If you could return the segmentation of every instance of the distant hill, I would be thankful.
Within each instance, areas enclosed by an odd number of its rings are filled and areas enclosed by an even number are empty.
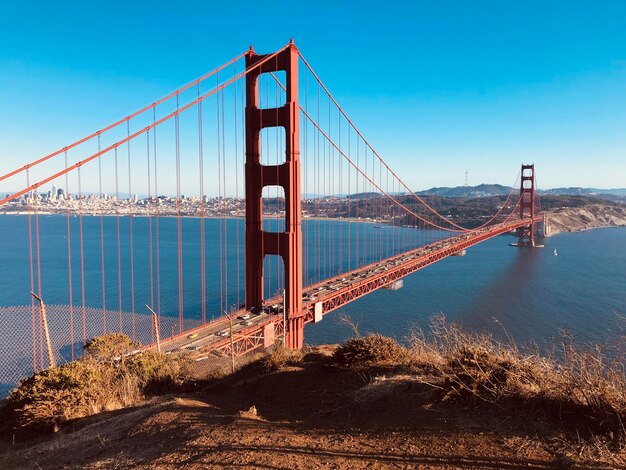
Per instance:
[[[589,195],[594,194],[593,190],[589,188],[575,187],[569,187],[567,188],[556,188],[543,190],[539,190],[541,194],[557,195]]]
[[[508,195],[512,188],[510,187],[497,184],[481,184],[476,186],[436,187],[426,190],[418,192],[419,195],[426,195],[446,197],[463,197],[470,198]],[[555,188],[542,190],[538,190],[539,193],[547,195],[567,195],[571,196],[586,195],[607,195],[619,197],[626,197],[626,188],[604,189],[596,188],[568,187],[566,188]]]
[[[540,190],[539,192],[544,195],[551,195],[572,196],[576,195],[583,196],[598,196],[604,199],[621,202],[626,201],[626,188],[607,189],[574,187],[570,187],[568,188],[556,188],[545,190]]]
[[[470,198],[495,196],[504,195],[508,195],[512,189],[511,187],[495,184],[482,184],[475,186],[440,187],[431,188],[427,190],[418,192],[419,195],[427,195],[447,197],[466,197]]]
[[[379,193],[373,192],[366,192],[362,193],[358,193],[345,196],[349,199],[357,200],[361,200],[379,197],[383,196]]]
[[[603,189],[594,188],[590,188],[592,192],[596,193],[597,194],[605,194],[619,196],[626,196],[626,188]]]

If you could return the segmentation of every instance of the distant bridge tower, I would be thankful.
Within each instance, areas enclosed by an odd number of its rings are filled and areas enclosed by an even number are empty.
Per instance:
[[[285,281],[286,343],[288,348],[299,348],[303,345],[304,321],[302,309],[302,243],[301,220],[301,198],[298,89],[298,50],[292,42],[275,57],[246,74],[246,101],[245,118],[246,138],[245,189],[246,205],[245,228],[245,300],[246,308],[263,306],[263,264],[265,255],[280,255],[284,263]],[[267,232],[263,230],[262,193],[264,186],[283,186],[285,197],[285,233]],[[262,73],[286,71],[286,103],[280,108],[259,108],[259,91],[258,78]],[[285,131],[285,162],[278,165],[261,165],[260,131],[270,127],[283,127]],[[257,55],[251,47],[246,54],[246,65],[248,69],[254,64],[264,59],[266,55]]]
[[[521,175],[520,198],[520,219],[529,218],[534,219],[535,215],[535,187],[534,164],[522,164]],[[518,242],[517,246],[535,247],[535,242],[534,225],[532,222],[530,225],[518,228]]]

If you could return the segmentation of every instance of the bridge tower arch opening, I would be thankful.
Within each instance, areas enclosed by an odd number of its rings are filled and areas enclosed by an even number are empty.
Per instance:
[[[520,219],[530,218],[533,221],[535,217],[535,183],[534,164],[522,164],[521,170],[520,197]],[[517,246],[535,247],[535,229],[532,222],[530,225],[518,228],[517,232],[518,238],[518,242]]]
[[[302,253],[300,156],[298,90],[298,66],[299,54],[295,45],[292,41],[288,46],[271,59],[250,71],[246,76],[246,101],[245,114],[246,148],[245,177],[246,181],[245,232],[245,308],[262,307],[264,300],[263,264],[266,255],[279,255],[284,264],[284,305],[286,317],[285,333],[287,348],[302,348],[304,333],[304,321],[302,303]],[[280,186],[284,189],[285,205],[285,223],[283,232],[263,231],[263,188],[267,186]],[[283,71],[286,79],[286,100],[283,106],[276,108],[259,107],[259,75]],[[262,165],[260,137],[262,128],[279,127],[284,128],[285,162],[275,165]],[[268,56],[256,54],[252,48],[245,55],[247,69]]]

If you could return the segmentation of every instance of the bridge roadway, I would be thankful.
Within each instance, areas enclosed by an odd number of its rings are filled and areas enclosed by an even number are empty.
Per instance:
[[[324,315],[375,290],[388,286],[412,273],[491,238],[530,224],[534,224],[543,221],[541,216],[533,219],[518,219],[470,232],[457,235],[368,265],[307,287],[303,291],[303,314],[306,323],[320,321]],[[280,338],[283,333],[283,316],[281,300],[278,296],[268,300],[262,310],[254,313],[243,309],[233,313],[232,342],[230,335],[230,322],[228,318],[222,317],[214,321],[165,340],[161,342],[162,351],[171,352],[183,352],[198,361],[213,355],[229,355],[232,347],[238,356],[252,350],[273,344],[276,338]]]

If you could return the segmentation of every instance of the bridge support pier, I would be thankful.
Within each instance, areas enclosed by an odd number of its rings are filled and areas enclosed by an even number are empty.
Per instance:
[[[283,258],[285,277],[284,305],[286,321],[285,334],[287,348],[302,348],[304,333],[304,320],[302,316],[302,257],[301,198],[298,87],[298,51],[292,41],[285,49],[250,72],[246,76],[246,104],[245,115],[246,137],[246,156],[245,171],[246,185],[245,248],[245,298],[246,308],[263,307],[264,295],[263,262],[266,255],[279,255]],[[283,186],[285,198],[285,231],[279,233],[263,231],[263,214],[262,193],[264,186]],[[286,103],[278,108],[259,108],[259,91],[258,78],[262,73],[286,71]],[[285,162],[277,165],[261,165],[260,130],[270,127],[283,127],[285,131]],[[251,48],[245,56],[247,68],[267,57],[255,53]]]

